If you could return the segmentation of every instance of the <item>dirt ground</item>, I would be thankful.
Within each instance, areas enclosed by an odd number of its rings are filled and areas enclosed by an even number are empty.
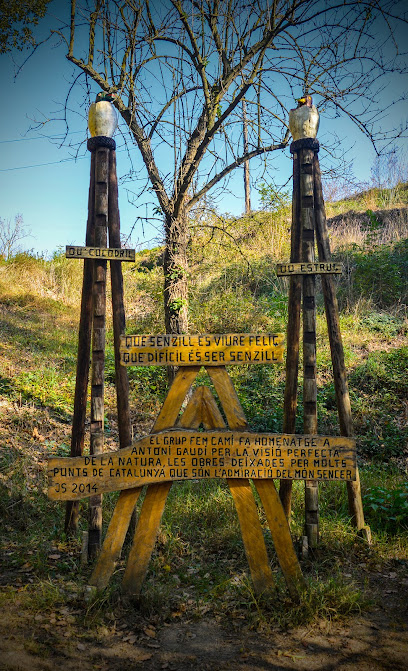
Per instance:
[[[339,622],[322,621],[312,626],[302,627],[287,631],[275,630],[264,633],[250,631],[244,621],[238,623],[221,619],[203,618],[199,620],[180,619],[158,626],[153,625],[139,615],[134,606],[122,604],[119,613],[111,613],[105,623],[85,632],[77,622],[75,607],[65,606],[53,613],[35,615],[20,609],[15,597],[11,606],[0,611],[0,671],[89,671],[94,669],[105,671],[130,671],[134,669],[181,671],[193,670],[204,671],[232,670],[241,671],[315,670],[334,671],[408,671],[408,577],[399,572],[388,577],[377,575],[375,585],[369,585],[377,591],[376,605],[359,616]]]

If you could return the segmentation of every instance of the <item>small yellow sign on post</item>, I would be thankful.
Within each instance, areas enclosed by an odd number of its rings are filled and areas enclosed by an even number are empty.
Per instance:
[[[306,275],[319,274],[342,274],[342,267],[341,263],[333,262],[306,262],[298,263],[282,262],[277,264],[276,272],[278,276]]]
[[[119,248],[104,248],[90,247],[70,246],[66,246],[66,258],[79,259],[98,259],[115,260],[133,262],[135,261],[135,249]]]
[[[127,366],[173,365],[178,366],[195,366],[199,365],[212,366],[246,364],[268,364],[279,363],[283,361],[283,334],[264,334],[174,335],[129,335],[121,337],[120,354],[121,364]]]

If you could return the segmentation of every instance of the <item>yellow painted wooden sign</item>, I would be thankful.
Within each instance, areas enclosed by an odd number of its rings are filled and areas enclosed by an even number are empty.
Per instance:
[[[75,246],[66,246],[66,258],[83,259],[87,258],[92,259],[121,260],[119,261],[135,261],[135,249],[109,248],[81,247]]]
[[[175,429],[148,435],[137,441],[131,446],[115,452],[96,455],[71,458],[51,457],[48,462],[48,497],[58,500],[72,500],[106,492],[121,490],[164,481],[207,478],[238,478],[269,479],[274,478],[324,480],[354,480],[356,476],[356,464],[355,441],[344,437],[314,436],[242,432],[224,430],[200,432],[186,429],[180,430]]]
[[[283,362],[283,334],[261,334],[179,335],[167,335],[129,335],[121,337],[120,354],[121,364],[127,366],[136,365],[140,366],[161,365],[192,366],[202,365],[211,366],[246,364],[269,364]]]
[[[342,264],[335,262],[313,262],[291,263],[278,263],[276,271],[278,276],[304,275],[313,274],[342,274]]]

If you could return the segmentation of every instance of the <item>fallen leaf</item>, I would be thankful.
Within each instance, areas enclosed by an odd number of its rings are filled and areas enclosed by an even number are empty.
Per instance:
[[[86,647],[85,645],[81,643],[77,643],[77,649],[81,651],[83,651],[87,648]]]
[[[52,560],[57,560],[61,558],[61,555],[59,554],[52,554],[47,556],[49,557],[48,558]]]
[[[34,427],[32,434],[32,437],[35,439],[41,441],[39,442],[43,442],[45,441],[45,437],[39,433],[37,427]]]
[[[143,630],[146,635],[151,638],[155,638],[156,636],[156,632],[154,628],[151,627],[147,627],[143,629]]]

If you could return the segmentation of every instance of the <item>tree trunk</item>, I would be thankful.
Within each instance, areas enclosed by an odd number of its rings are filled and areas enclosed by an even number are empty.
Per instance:
[[[244,183],[245,205],[245,214],[249,215],[251,211],[250,184],[250,175],[249,162],[247,159],[244,163]],[[249,150],[248,135],[248,128],[247,113],[246,102],[244,98],[242,104],[243,124],[243,128],[244,154],[247,154]]]
[[[179,217],[167,216],[165,222],[165,246],[163,266],[164,274],[164,308],[166,333],[181,334],[188,332],[188,293],[187,272],[188,268],[187,253],[187,247],[189,238],[187,214],[183,212]],[[176,371],[176,367],[168,367],[168,373],[169,383],[173,380]]]

